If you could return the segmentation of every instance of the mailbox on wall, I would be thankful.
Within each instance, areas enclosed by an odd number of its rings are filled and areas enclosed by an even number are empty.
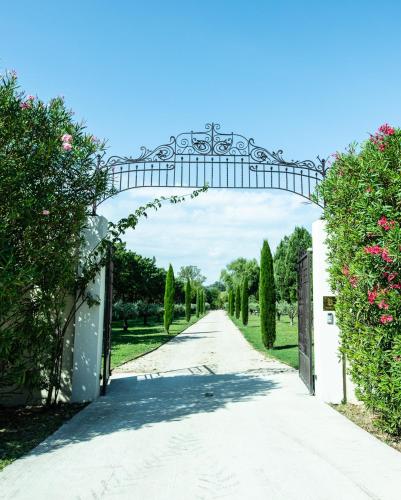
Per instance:
[[[323,311],[335,311],[336,297],[334,296],[323,296]]]

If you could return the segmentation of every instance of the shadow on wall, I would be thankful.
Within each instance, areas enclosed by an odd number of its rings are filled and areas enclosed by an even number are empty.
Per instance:
[[[252,397],[266,395],[270,391],[279,387],[275,382],[257,376],[242,374],[224,374],[220,375],[188,375],[139,380],[135,377],[129,377],[112,380],[108,394],[90,405],[68,422],[58,431],[32,451],[31,455],[49,453],[66,445],[88,441],[98,436],[129,430],[133,430],[163,422],[177,421],[198,413],[209,413],[225,407],[228,403],[246,401]]]

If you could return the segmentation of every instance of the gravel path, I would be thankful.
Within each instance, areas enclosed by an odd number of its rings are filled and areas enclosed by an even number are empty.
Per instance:
[[[127,364],[114,376],[108,394],[86,408],[26,457],[17,461],[0,474],[0,499],[81,499],[184,500],[200,499],[267,500],[399,500],[401,488],[401,455],[354,425],[328,406],[308,395],[296,372],[277,362],[268,360],[253,350],[222,311],[211,313],[185,332],[149,355]]]
[[[191,368],[201,367],[204,372],[205,366],[215,374],[245,372],[255,370],[278,370],[293,371],[292,369],[272,359],[267,358],[250,346],[232,322],[228,319],[223,311],[211,312],[211,313],[179,335],[158,349],[145,356],[125,364],[112,373],[148,374],[161,373],[183,369],[189,373]]]

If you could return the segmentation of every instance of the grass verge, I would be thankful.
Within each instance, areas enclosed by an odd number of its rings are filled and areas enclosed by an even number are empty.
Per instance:
[[[190,322],[186,322],[185,318],[179,318],[174,320],[170,328],[170,332],[168,335],[164,329],[162,320],[158,321],[154,319],[148,321],[148,325],[144,326],[142,320],[129,320],[128,324],[129,328],[128,331],[124,331],[122,321],[115,321],[112,325],[112,344],[111,369],[115,368],[155,349],[171,339],[199,320],[196,316],[192,316]]]
[[[0,471],[12,462],[34,448],[48,436],[57,430],[64,422],[68,420],[83,408],[86,404],[61,404],[54,407],[47,408],[41,407],[5,408],[0,408]]]
[[[263,353],[297,369],[299,364],[298,357],[298,336],[297,323],[295,320],[294,325],[290,325],[290,319],[282,316],[281,320],[276,322],[276,341],[273,349],[266,349],[262,341],[260,330],[260,316],[250,316],[247,327],[243,325],[240,319],[238,320],[234,317],[230,317],[234,323],[241,331],[250,344],[257,350]]]
[[[341,404],[337,405],[333,404],[331,406],[350,420],[360,427],[392,447],[401,452],[401,437],[396,437],[379,429],[375,424],[377,417],[362,404],[357,405],[348,403],[346,404]]]

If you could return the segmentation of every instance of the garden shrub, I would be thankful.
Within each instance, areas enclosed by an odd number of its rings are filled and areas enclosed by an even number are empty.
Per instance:
[[[333,163],[320,189],[325,201],[324,217],[327,223],[331,286],[337,295],[336,311],[341,334],[341,350],[347,357],[351,376],[357,387],[357,396],[369,408],[378,414],[378,424],[385,430],[394,434],[401,434],[401,221],[401,130],[384,125],[357,150],[354,145],[345,153],[335,155]]]
[[[260,319],[261,335],[264,346],[268,349],[272,349],[276,338],[276,296],[273,266],[273,261],[271,251],[267,240],[264,240],[261,252],[260,265],[259,294]]]
[[[174,315],[174,292],[175,288],[174,279],[174,272],[171,264],[170,263],[166,277],[165,289],[164,300],[164,327],[167,333],[169,333],[169,329],[172,323]]]
[[[189,322],[191,317],[191,293],[192,293],[190,280],[187,278],[185,289],[185,311],[186,321]]]
[[[235,315],[236,319],[239,319],[240,318],[241,308],[241,287],[242,286],[238,285],[235,290]]]
[[[243,281],[241,299],[242,300],[241,309],[242,322],[245,327],[248,323],[249,311],[249,291],[248,280],[247,276],[245,276]]]
[[[96,200],[107,192],[105,173],[94,168],[97,155],[103,153],[103,144],[86,132],[84,126],[73,121],[72,112],[67,109],[62,98],[55,98],[46,103],[31,95],[27,95],[20,91],[15,73],[11,72],[0,77],[0,329],[0,391],[23,386],[29,391],[46,389],[51,400],[52,390],[60,376],[64,331],[69,318],[65,314],[65,302],[76,286],[77,253],[81,242],[81,232],[86,224],[88,209]]]

